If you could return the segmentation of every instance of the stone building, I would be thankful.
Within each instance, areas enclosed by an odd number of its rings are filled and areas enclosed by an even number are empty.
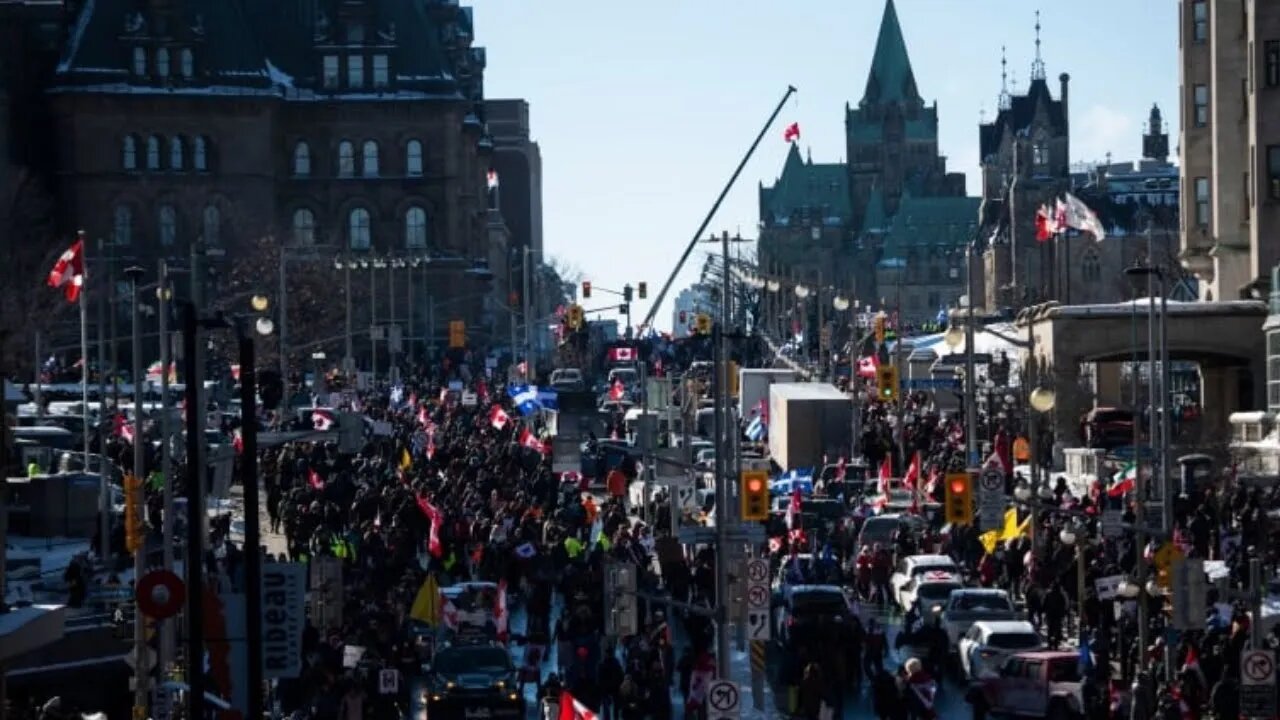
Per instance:
[[[79,10],[50,90],[59,142],[60,205],[67,222],[86,230],[96,245],[92,260],[111,269],[129,261],[152,269],[159,257],[182,260],[202,247],[215,271],[231,263],[246,244],[270,235],[302,261],[333,263],[334,255],[348,258],[402,256],[426,260],[423,273],[405,273],[418,324],[433,315],[428,308],[452,304],[447,317],[479,321],[483,296],[490,291],[492,242],[504,242],[505,233],[494,233],[484,183],[494,143],[486,124],[483,94],[484,49],[475,45],[471,10],[448,0],[290,0],[284,3],[255,0],[93,0]],[[373,314],[398,324],[407,312],[392,299]],[[434,322],[434,341],[444,338],[446,322]],[[425,331],[408,326],[410,338]]]

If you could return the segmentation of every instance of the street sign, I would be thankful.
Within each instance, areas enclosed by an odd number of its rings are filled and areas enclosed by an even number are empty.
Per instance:
[[[769,609],[770,605],[770,592],[768,578],[769,563],[766,559],[755,558],[747,561],[745,571],[747,583],[746,606],[746,626],[748,639],[754,641],[765,641],[770,639]]]
[[[475,407],[478,403],[478,393],[471,391],[464,391],[461,395],[461,405],[464,407]]]
[[[1207,585],[1203,559],[1179,559],[1173,561],[1170,569],[1172,602],[1172,626],[1180,630],[1204,630],[1206,622]]]
[[[706,545],[716,544],[717,539],[716,528],[712,527],[692,526],[681,526],[678,531],[678,540],[683,544]],[[766,539],[763,525],[733,526],[728,529],[728,540],[733,543],[754,544],[763,543]]]
[[[1007,501],[1005,494],[1005,482],[1004,473],[1001,469],[994,467],[986,467],[981,470],[978,477],[979,526],[985,530],[998,529],[1002,527]]]
[[[740,695],[737,683],[721,679],[716,679],[711,682],[708,691],[708,720],[739,720],[741,709]]]
[[[156,653],[148,645],[135,645],[125,657],[125,662],[136,671],[140,669],[144,673],[148,673],[155,668],[157,661]]]
[[[379,673],[379,694],[399,694],[399,671],[393,668],[382,669]]]
[[[1102,601],[1113,600],[1118,596],[1119,585],[1125,580],[1125,575],[1112,575],[1099,578],[1094,581],[1095,588],[1098,600]]]
[[[1240,703],[1241,716],[1249,718],[1272,718],[1276,713],[1276,672],[1274,651],[1268,650],[1247,649],[1242,651],[1240,666],[1241,670]]]

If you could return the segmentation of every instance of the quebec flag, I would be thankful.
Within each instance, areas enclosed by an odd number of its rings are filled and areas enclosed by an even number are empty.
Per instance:
[[[513,385],[508,386],[508,393],[517,409],[525,416],[532,415],[542,408],[539,398],[539,393],[536,386],[524,385]]]
[[[767,423],[762,416],[758,415],[748,424],[745,433],[747,438],[753,442],[761,442],[767,435]]]
[[[558,392],[553,390],[533,388],[537,391],[537,401],[543,410],[558,411]]]

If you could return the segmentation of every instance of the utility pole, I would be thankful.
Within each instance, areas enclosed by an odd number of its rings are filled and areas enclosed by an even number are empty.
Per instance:
[[[183,307],[183,355],[187,382],[185,396],[189,410],[186,414],[186,452],[188,460],[186,478],[187,514],[187,560],[185,564],[187,641],[186,645],[185,676],[188,686],[187,719],[196,720],[204,719],[205,698],[203,585],[204,563],[204,494],[202,469],[199,462],[202,451],[202,412],[191,411],[191,406],[199,404],[199,385],[192,381],[197,374],[199,334],[196,304],[190,303]],[[193,271],[193,282],[198,277]]]
[[[174,543],[174,501],[171,453],[172,430],[170,413],[169,376],[172,358],[168,325],[171,290],[169,285],[167,260],[161,259],[158,268],[159,286],[157,290],[161,372],[160,384],[161,392],[161,460],[160,471],[163,477],[162,546],[164,569],[172,572],[175,564]],[[160,626],[160,639],[159,665],[161,678],[174,661],[176,631],[174,618],[168,618]]]
[[[723,678],[729,677],[729,602],[727,542],[727,532],[729,513],[727,466],[727,445],[724,441],[724,420],[723,409],[727,402],[727,378],[724,341],[723,322],[713,324],[713,376],[714,388],[713,435],[715,446],[715,462],[716,556],[715,562],[716,602],[716,648],[717,676]]]
[[[974,347],[976,341],[975,288],[973,266],[976,247],[976,238],[970,240],[966,250],[966,267],[967,283],[965,313],[965,384],[964,393],[965,415],[966,459],[967,467],[977,467],[979,462],[976,440],[977,424],[976,401],[976,375]],[[1035,488],[1034,480],[1036,471],[1033,467],[1033,492]]]
[[[97,343],[97,361],[99,380],[99,399],[100,407],[105,407],[106,393],[106,370],[107,366],[106,343],[106,312],[108,304],[108,293],[112,291],[111,285],[102,287],[102,296],[97,307],[96,339]],[[97,246],[99,267],[105,271],[108,264],[108,260],[104,250],[104,242],[101,236],[97,239]],[[108,272],[101,272],[102,277],[108,277]],[[38,365],[36,381],[39,382]]]
[[[378,261],[373,259],[369,260],[370,278],[370,329],[369,333],[371,354],[370,381],[371,385],[376,384],[377,376],[377,342],[376,338],[377,314],[376,270]]]
[[[133,502],[139,505],[137,512],[145,514],[145,503],[138,502],[144,499],[145,468],[143,422],[143,381],[140,293],[139,281],[144,271],[139,267],[134,266],[127,269],[125,274],[129,277],[132,297],[131,318],[131,368],[134,408],[133,449],[133,474],[137,489]],[[150,669],[145,661],[147,653],[146,622],[140,610],[135,610],[134,623],[134,646],[137,659],[135,666],[135,688],[134,707],[145,712],[148,705],[148,676]],[[147,545],[144,534],[141,545],[133,550],[134,571],[135,579],[140,579],[146,571]],[[125,486],[125,492],[134,492],[131,487]]]

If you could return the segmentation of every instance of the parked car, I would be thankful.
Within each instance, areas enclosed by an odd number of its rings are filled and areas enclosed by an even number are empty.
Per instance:
[[[993,715],[1048,718],[1055,720],[1071,720],[1084,717],[1079,655],[1074,651],[1033,651],[1014,654],[1005,661],[996,676],[978,680],[978,688],[983,694]]]
[[[1022,620],[1006,621],[979,620],[971,625],[958,643],[958,652],[961,669],[966,679],[976,680],[997,675],[1009,657],[1014,653],[1041,650],[1046,646],[1044,640],[1030,623]]]
[[[950,642],[950,646],[954,648],[972,625],[977,620],[998,621],[1020,620],[1020,615],[1009,595],[1005,590],[992,588],[965,588],[952,593],[942,611],[942,621]]]
[[[842,589],[835,585],[790,585],[783,592],[781,601],[774,611],[774,635],[781,646],[788,647],[795,640],[825,639],[847,631],[849,620],[849,606]]]

